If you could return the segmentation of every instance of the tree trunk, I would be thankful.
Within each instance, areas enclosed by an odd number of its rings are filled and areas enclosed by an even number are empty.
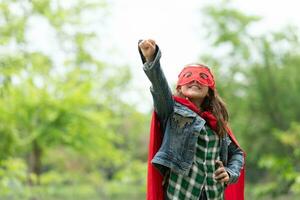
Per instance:
[[[40,185],[40,177],[42,165],[41,156],[42,158],[42,150],[40,146],[39,145],[35,139],[32,144],[32,149],[28,157],[28,172],[29,174],[28,181],[30,185],[34,185],[35,184],[30,175],[31,174],[33,173],[37,177],[36,184]]]

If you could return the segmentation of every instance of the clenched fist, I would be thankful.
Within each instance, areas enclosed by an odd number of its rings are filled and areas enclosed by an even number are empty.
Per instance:
[[[152,61],[154,60],[154,56],[156,48],[156,44],[154,40],[150,39],[146,39],[148,40],[143,40],[139,43],[139,47],[141,51],[147,62]]]
[[[219,167],[218,168],[215,172],[214,174],[214,178],[219,182],[227,183],[229,180],[229,175],[227,171],[226,171],[222,162],[218,160],[217,159],[216,163]]]

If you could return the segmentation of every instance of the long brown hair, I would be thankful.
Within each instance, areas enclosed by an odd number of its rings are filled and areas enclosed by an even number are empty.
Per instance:
[[[210,111],[217,119],[217,129],[216,131],[219,136],[223,136],[227,133],[226,128],[228,122],[229,116],[225,103],[219,95],[217,91],[209,88],[208,95],[204,100],[201,106],[202,110],[205,111]]]

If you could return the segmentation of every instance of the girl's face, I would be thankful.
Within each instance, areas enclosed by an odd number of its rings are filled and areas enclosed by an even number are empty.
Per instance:
[[[181,86],[180,85],[178,89],[181,93],[181,94],[190,99],[197,100],[203,100],[208,94],[209,87],[201,84],[196,81],[193,81],[191,82]]]

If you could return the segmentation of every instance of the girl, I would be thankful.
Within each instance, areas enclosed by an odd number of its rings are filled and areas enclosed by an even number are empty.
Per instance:
[[[243,200],[244,182],[244,154],[227,125],[228,119],[228,114],[225,105],[219,96],[216,90],[214,77],[209,68],[203,65],[197,64],[193,64],[185,66],[178,77],[175,95],[173,97],[160,65],[161,52],[153,39],[145,40],[139,42],[139,50],[144,66],[143,68],[152,85],[150,89],[153,97],[154,105],[154,111],[151,126],[148,165],[147,196],[148,200],[176,199],[207,200],[221,200],[225,198],[228,200]]]

